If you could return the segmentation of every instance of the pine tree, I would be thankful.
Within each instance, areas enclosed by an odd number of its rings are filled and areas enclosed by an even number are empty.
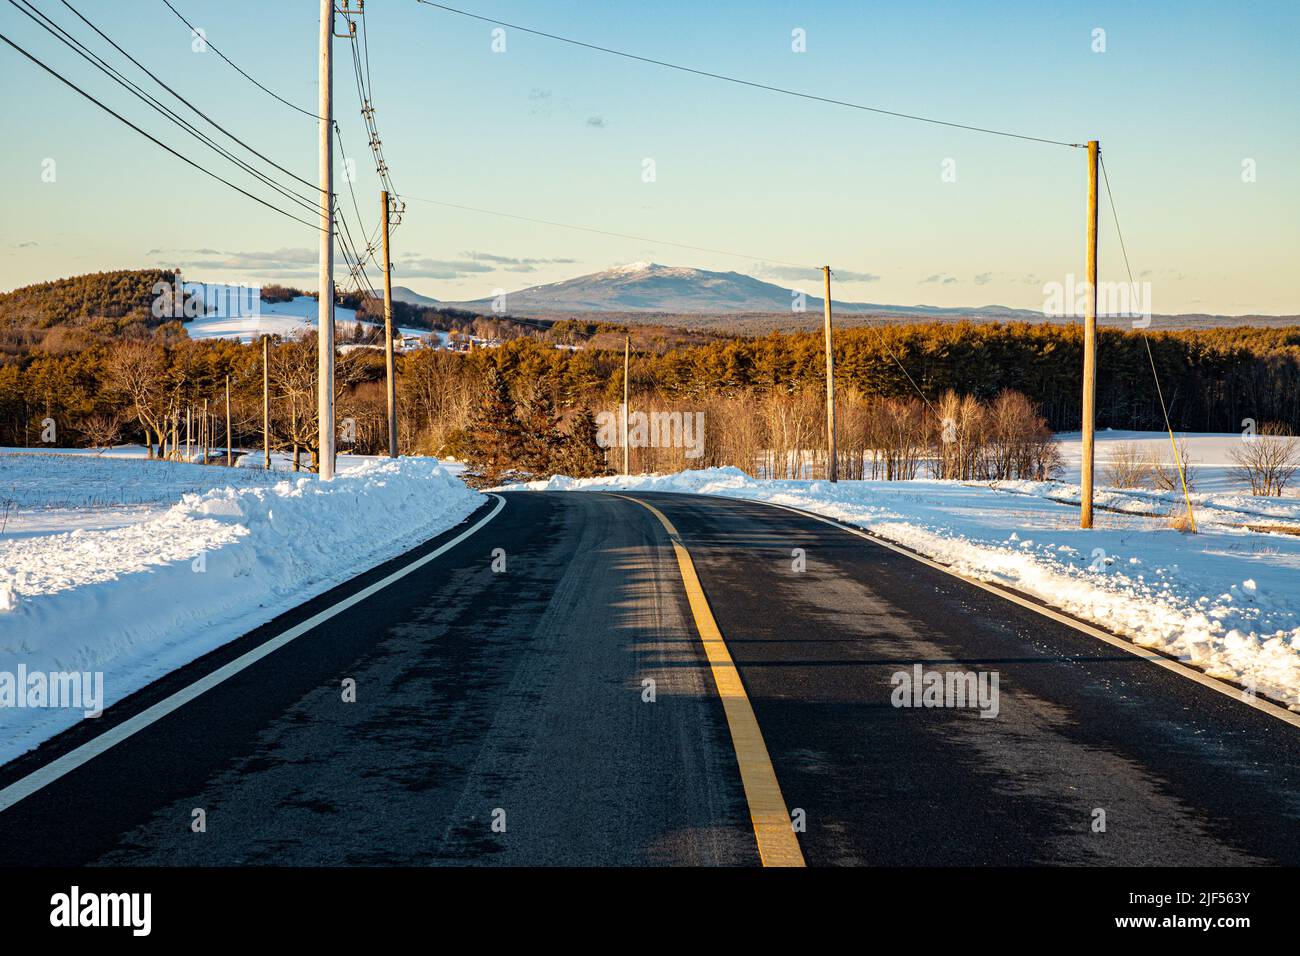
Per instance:
[[[563,449],[565,436],[559,431],[557,415],[554,404],[548,392],[542,390],[523,408],[521,416],[522,445],[519,463],[521,468],[536,475],[550,475],[559,467]]]
[[[595,416],[589,407],[584,405],[578,411],[571,424],[569,433],[565,436],[557,472],[576,478],[601,476],[608,473],[604,450],[598,443],[598,424]]]
[[[505,471],[519,463],[524,443],[523,432],[516,417],[507,381],[495,366],[490,366],[484,396],[469,427],[467,439],[472,463],[481,479],[489,483],[496,483]]]

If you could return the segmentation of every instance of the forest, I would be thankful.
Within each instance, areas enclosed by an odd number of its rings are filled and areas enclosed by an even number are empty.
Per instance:
[[[209,419],[220,409],[224,442],[224,395],[229,379],[235,444],[260,448],[262,437],[262,348],[223,340],[189,340],[182,321],[154,319],[148,306],[154,281],[171,279],[171,272],[129,272],[61,280],[0,295],[0,445],[27,447],[144,442],[164,454],[207,405]],[[919,455],[907,442],[931,445],[949,410],[963,408],[974,435],[1016,415],[1023,423],[1017,471],[1027,476],[1052,470],[1041,435],[1079,428],[1082,333],[1078,325],[931,323],[837,330],[834,341],[843,473],[912,470]],[[514,426],[499,417],[506,406],[535,433],[541,416],[558,437],[589,429],[588,416],[617,409],[622,399],[623,327],[580,318],[547,324],[405,306],[399,324],[480,330],[496,336],[500,345],[461,353],[423,349],[398,355],[399,435],[401,453],[482,456],[488,425],[509,447]],[[780,451],[822,447],[824,353],[819,333],[777,332],[758,338],[632,329],[632,408],[707,412],[709,424],[705,455],[686,462],[678,449],[635,449],[634,463],[649,469],[730,463],[780,474],[790,466]],[[1246,418],[1300,430],[1300,329],[1224,328],[1142,334],[1109,329],[1099,332],[1098,428],[1160,430],[1164,425],[1153,365],[1175,430],[1237,432]],[[306,334],[270,345],[271,434],[277,449],[315,454],[315,341]],[[338,353],[338,417],[349,421],[346,450],[375,454],[387,447],[382,351],[356,347]],[[591,437],[584,433],[579,450],[554,440],[555,455],[587,455],[585,467],[605,467],[590,458]],[[341,298],[339,304],[376,319],[376,301]],[[973,474],[1006,466],[973,461],[952,467]],[[508,449],[492,466],[506,470],[511,455],[537,455]],[[293,296],[297,290],[267,289],[268,297]],[[865,455],[866,448],[887,448],[891,455]]]

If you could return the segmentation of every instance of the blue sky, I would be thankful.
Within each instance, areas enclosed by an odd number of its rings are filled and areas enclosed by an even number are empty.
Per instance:
[[[1083,272],[1085,152],[922,124],[762,92],[589,51],[507,29],[505,53],[493,53],[490,25],[403,0],[370,0],[367,7],[374,101],[394,184],[402,194],[740,253],[730,256],[569,231],[411,201],[394,239],[395,282],[443,299],[474,298],[640,260],[745,272],[785,285],[815,288],[816,276],[777,263],[830,264],[843,276],[836,298],[905,304],[1042,306],[1044,284]],[[1300,189],[1295,171],[1300,135],[1300,5],[1293,2],[857,2],[563,3],[550,0],[459,0],[462,9],[676,63],[882,108],[1068,141],[1101,139],[1134,271],[1149,283],[1156,312],[1300,313],[1290,282],[1300,244]],[[182,265],[193,280],[313,284],[316,234],[203,177],[0,45],[0,78],[8,91],[0,165],[0,289],[100,269]],[[310,181],[316,176],[316,124],[258,91],[211,52],[193,53],[189,32],[159,0],[71,0],[76,7],[168,83],[266,155]],[[316,109],[317,4],[309,0],[172,0],[233,61],[288,100]],[[146,129],[241,184],[252,181],[118,88],[5,2],[0,31]],[[336,112],[358,171],[356,189],[367,228],[377,223],[378,184],[367,155],[346,41],[336,41]],[[31,0],[133,78],[149,83],[55,0]],[[1124,278],[1112,227],[1102,216],[1102,279]],[[807,52],[791,51],[793,29],[806,30]],[[1092,52],[1096,28],[1105,29],[1105,53]],[[644,160],[654,159],[655,182],[643,182]],[[1245,161],[1254,161],[1255,181],[1242,181]]]

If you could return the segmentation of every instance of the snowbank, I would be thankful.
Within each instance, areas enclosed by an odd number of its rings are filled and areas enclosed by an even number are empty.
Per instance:
[[[702,493],[785,504],[850,523],[949,565],[961,574],[1011,587],[1161,652],[1174,655],[1214,676],[1231,679],[1300,710],[1300,537],[1252,532],[1238,526],[1244,512],[1300,519],[1300,502],[1238,495],[1198,495],[1196,505],[1202,533],[1187,536],[1169,528],[1165,517],[1097,512],[1095,531],[1083,532],[1077,526],[1077,510],[1052,499],[1079,495],[1077,487],[1055,483],[1017,482],[998,487],[933,480],[890,482],[758,481],[731,467],[663,475],[574,480],[563,476],[514,487],[542,490],[620,489]],[[1168,513],[1182,502],[1165,502],[1153,493],[1106,492],[1103,501],[1127,511]]]
[[[165,674],[361,572],[403,552],[462,521],[484,500],[432,459],[377,460],[360,463],[325,483],[316,478],[158,462],[82,458],[76,463],[81,479],[113,480],[130,491],[131,507],[112,507],[103,523],[95,517],[95,501],[58,501],[50,513],[38,506],[25,514],[52,513],[74,530],[0,535],[0,672],[103,672],[107,706]],[[0,707],[0,761],[10,759],[82,718],[81,710]],[[6,491],[23,503],[24,494],[47,498],[69,460],[61,456],[21,456],[23,461],[0,460]],[[192,483],[194,472],[229,485],[181,495],[169,505],[157,503],[170,487]],[[15,467],[24,479],[10,483]]]

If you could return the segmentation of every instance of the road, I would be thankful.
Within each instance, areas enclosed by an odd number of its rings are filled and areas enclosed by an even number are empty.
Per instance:
[[[679,494],[507,493],[502,511],[471,537],[0,812],[0,865],[403,865],[760,865],[755,820],[764,801],[801,823],[788,846],[807,865],[1202,864],[1300,863],[1300,728],[828,523],[760,504]],[[0,771],[0,789],[452,538],[463,526],[196,662]],[[895,674],[922,672],[998,674],[998,707],[894,707]],[[665,525],[647,503],[674,527],[722,640],[705,647],[703,623]],[[725,707],[718,690],[731,664],[739,680]]]

